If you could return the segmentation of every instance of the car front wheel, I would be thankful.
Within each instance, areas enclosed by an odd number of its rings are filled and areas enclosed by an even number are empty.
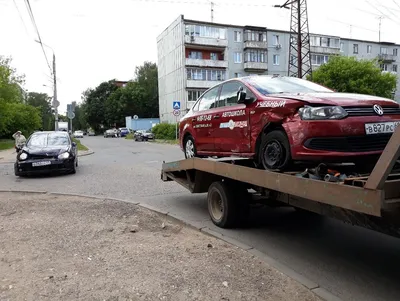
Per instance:
[[[281,130],[274,130],[262,136],[259,152],[259,156],[258,160],[260,164],[264,169],[271,170],[284,170],[289,168],[292,162],[291,155],[290,146],[289,141],[285,132]]]
[[[185,138],[184,143],[184,149],[185,157],[186,159],[190,158],[197,157],[197,153],[195,144],[194,140],[192,136],[189,136]]]

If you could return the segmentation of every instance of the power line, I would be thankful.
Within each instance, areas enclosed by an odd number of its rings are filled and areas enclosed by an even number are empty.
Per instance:
[[[34,16],[29,0],[25,0],[25,2],[30,18],[35,30],[38,37],[39,44],[40,44],[44,55],[46,60],[47,65],[51,73],[52,72],[53,72],[52,68],[51,68],[45,51],[44,48],[39,31],[35,20]]]
[[[13,0],[14,4],[14,5],[16,8],[19,16],[24,28],[26,33],[29,38],[30,36],[28,30],[25,23],[23,19],[20,11],[16,3],[16,0]]]

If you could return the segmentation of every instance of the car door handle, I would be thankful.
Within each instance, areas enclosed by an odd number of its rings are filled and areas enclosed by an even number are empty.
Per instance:
[[[220,115],[214,115],[213,118],[216,119],[220,118]]]

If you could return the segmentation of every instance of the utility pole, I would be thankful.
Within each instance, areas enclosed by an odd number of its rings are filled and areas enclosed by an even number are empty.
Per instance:
[[[378,18],[379,20],[379,24],[378,37],[378,41],[381,42],[381,25],[383,16],[379,16]]]
[[[274,5],[274,7],[289,9],[291,10],[290,31],[289,60],[288,75],[294,77],[303,78],[312,73],[311,62],[310,40],[308,23],[307,4],[306,0],[288,0],[282,5]]]
[[[54,87],[53,102],[53,104],[55,112],[55,131],[58,131],[58,107],[59,103],[57,99],[57,89],[56,70],[56,60],[54,52],[53,55],[53,78],[54,84],[53,82]]]

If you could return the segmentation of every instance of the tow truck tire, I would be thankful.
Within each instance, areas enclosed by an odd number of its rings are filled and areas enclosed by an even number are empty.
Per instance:
[[[261,166],[262,167],[267,170],[284,170],[290,167],[292,162],[290,144],[288,138],[286,134],[283,130],[273,130],[262,137],[262,138],[259,150],[259,156],[258,160]]]
[[[217,226],[223,228],[231,228],[237,226],[242,222],[242,218],[247,217],[248,209],[248,204],[246,199],[244,198],[245,194],[240,193],[234,186],[229,186],[227,182],[218,181],[211,184],[209,188],[207,197],[208,203],[208,209],[212,222]]]

